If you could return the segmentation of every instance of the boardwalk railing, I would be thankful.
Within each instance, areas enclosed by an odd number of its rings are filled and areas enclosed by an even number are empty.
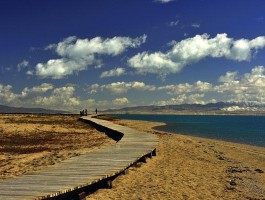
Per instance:
[[[145,157],[151,157],[156,154],[156,146],[158,142],[158,138],[156,135],[150,134],[119,125],[115,124],[111,122],[95,118],[90,116],[80,117],[85,122],[89,123],[99,130],[104,132],[117,141],[117,143],[106,148],[83,155],[71,158],[46,169],[32,174],[28,174],[17,178],[9,179],[0,182],[0,200],[30,200],[35,199],[39,200],[46,199],[65,199],[69,200],[76,199],[82,199],[90,192],[102,187],[111,187],[111,181],[117,176],[126,171],[132,165],[139,161],[145,161]]]

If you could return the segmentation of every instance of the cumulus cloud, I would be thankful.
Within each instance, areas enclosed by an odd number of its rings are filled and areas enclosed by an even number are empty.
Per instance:
[[[93,65],[97,67],[102,65],[102,62],[99,57],[101,55],[116,56],[124,52],[129,48],[136,48],[146,41],[147,36],[143,34],[143,36],[135,38],[125,37],[116,37],[104,39],[100,37],[96,37],[91,39],[80,39],[74,36],[69,37],[65,39],[57,44],[52,44],[47,46],[45,50],[52,50],[56,52],[61,58],[56,59],[52,59],[44,63],[39,63],[36,65],[35,74],[41,78],[45,78],[49,77],[55,79],[60,79],[72,74],[87,69],[87,67]]]
[[[162,105],[176,104],[189,103],[205,103],[221,101],[246,103],[247,104],[264,104],[265,100],[265,66],[257,66],[252,69],[250,73],[246,73],[241,75],[237,72],[229,72],[219,77],[219,84],[214,85],[208,82],[198,81],[192,84],[190,83],[181,83],[174,85],[168,85],[157,87],[157,90],[161,91],[165,91],[173,97],[168,100],[160,101],[155,104]]]
[[[52,84],[48,83],[44,83],[30,88],[28,87],[23,88],[20,93],[16,93],[12,91],[12,85],[4,85],[0,84],[0,104],[7,104],[11,106],[15,106],[36,107],[40,107],[52,109],[56,109],[71,110],[80,104],[80,100],[74,96],[75,88],[74,86],[68,85],[61,87],[55,88]]]
[[[207,92],[211,91],[213,86],[210,83],[206,82],[198,81],[193,84],[187,83],[182,83],[174,85],[169,85],[163,86],[156,88],[159,90],[165,90],[169,92],[167,93],[173,95],[180,94],[196,92]]]
[[[220,82],[227,83],[237,81],[238,72],[227,72],[226,74],[219,77],[218,81]]]
[[[51,95],[47,97],[45,96],[38,96],[35,101],[36,104],[38,105],[51,106],[55,107],[58,106],[66,108],[71,107],[77,106],[81,103],[80,102],[77,98],[72,95],[74,95],[75,87],[73,86],[63,86],[65,87],[55,88],[53,91]]]
[[[252,69],[250,73],[247,73],[242,76],[237,78],[236,80],[232,79],[227,81],[220,85],[215,86],[215,88],[214,88],[216,92],[224,94],[229,95],[230,98],[229,101],[242,102],[246,102],[250,103],[261,104],[265,102],[265,93],[264,89],[265,85],[265,67],[263,66],[257,66]],[[226,75],[227,77],[232,72],[228,72]]]
[[[110,108],[110,107],[112,103],[113,102],[110,102],[106,100],[99,100],[93,99],[89,98],[91,99],[83,100],[81,103],[83,108],[89,108],[87,109],[93,112],[95,111],[95,108],[106,109]]]
[[[29,62],[26,60],[24,60],[18,64],[17,67],[18,72],[19,72],[23,69],[29,66]]]
[[[3,103],[8,103],[16,101],[16,100],[18,96],[18,95],[12,92],[12,86],[10,85],[6,85],[0,84],[0,102]]]
[[[121,94],[125,93],[129,90],[133,89],[135,90],[139,90],[146,91],[144,90],[153,91],[155,90],[155,87],[151,85],[146,85],[146,84],[142,82],[135,81],[133,82],[117,82],[101,86],[102,89],[107,90],[115,94]]]
[[[35,86],[31,88],[25,87],[22,91],[20,96],[23,97],[28,97],[30,94],[45,93],[48,91],[53,89],[55,87],[51,84],[47,83],[44,83],[38,86]]]
[[[87,64],[92,64],[92,61],[89,63],[85,61],[80,60],[80,62],[63,58],[64,59],[54,59],[50,60],[46,63],[38,63],[36,66],[36,75],[42,78],[45,78],[50,77],[54,79],[60,79],[65,77],[65,76],[73,74],[76,70],[76,72],[81,71],[86,69]]]
[[[142,52],[144,53],[139,53],[133,57],[128,60],[129,65],[134,68],[140,73],[150,73],[154,74],[167,75],[167,74],[179,72],[183,66],[179,63],[175,63],[175,62],[171,60],[170,56],[161,52],[157,52],[150,54],[147,52]]]
[[[97,93],[98,89],[100,89],[100,85],[98,84],[93,84],[89,86],[88,87],[88,93],[91,94]]]
[[[229,38],[226,33],[222,34],[217,34],[217,36],[211,39],[208,34],[198,35],[192,38],[188,38],[178,42],[175,41],[171,42],[172,46],[170,50],[164,53],[159,51],[152,53],[146,52],[139,53],[134,56],[128,60],[128,64],[135,69],[140,73],[147,73],[158,74],[162,76],[165,76],[172,73],[177,73],[181,71],[184,67],[188,65],[199,61],[207,57],[218,58],[224,57],[224,58],[233,60],[238,61],[249,61],[252,57],[253,51],[257,52],[260,48],[261,49],[265,47],[265,36],[255,38],[251,40],[245,39],[234,40],[233,38]]]
[[[28,70],[26,73],[26,75],[32,76],[33,74],[34,76],[34,71],[32,70]]]
[[[132,82],[115,82],[108,84],[103,85],[95,84],[92,85],[88,87],[88,92],[91,93],[95,93],[100,90],[103,91],[107,90],[108,91],[114,94],[118,94],[119,95],[128,92],[128,90],[132,90],[149,91],[153,91],[157,88],[156,87],[152,85],[148,85],[143,82],[134,81]]]
[[[203,99],[205,95],[203,94],[195,93],[197,94],[181,94],[176,97],[171,98],[168,100],[161,101],[155,102],[153,103],[156,105],[161,106],[172,105],[189,104],[204,104],[209,103],[204,100]]]
[[[116,77],[126,74],[125,69],[120,67],[107,71],[102,72],[102,75],[101,73],[100,78],[115,77]]]
[[[160,105],[178,104],[189,103],[196,103],[205,104],[205,103],[222,101],[231,102],[243,102],[250,105],[253,104],[264,104],[265,100],[265,66],[256,66],[249,72],[244,74],[229,71],[221,76],[220,76],[217,83],[211,83],[199,80],[193,83],[180,83],[173,85],[163,85],[159,86],[149,85],[143,82],[136,81],[128,82],[116,82],[104,85],[94,84],[89,86],[88,92],[92,93],[97,93],[97,99],[91,99],[83,100],[78,97],[76,93],[76,85],[67,85],[60,87],[56,87],[52,84],[48,83],[44,83],[31,87],[26,87],[19,92],[14,92],[12,86],[0,84],[0,104],[5,104],[13,106],[36,107],[40,107],[56,109],[75,110],[83,109],[89,107],[93,108],[98,107],[106,109],[114,106],[117,107],[124,105],[134,105],[134,101],[151,103],[156,100],[148,98],[152,96],[150,92],[156,91],[158,100],[153,104]],[[130,102],[124,95],[125,93],[132,90],[134,91],[134,96],[130,98]],[[106,92],[110,92],[113,99],[104,100],[97,100],[105,97],[110,98],[110,95],[106,95]],[[144,91],[144,95],[138,96],[137,91]],[[230,109],[237,109],[235,108],[227,108]]]
[[[42,85],[31,87],[33,88],[26,87],[19,93],[14,93],[12,90],[12,86],[10,85],[6,85],[0,84],[0,103],[10,103],[13,105],[23,103],[23,101],[29,99],[29,98],[33,98],[38,95],[46,93],[48,91],[53,89],[53,85],[48,83],[47,83],[40,84]]]
[[[112,99],[112,103],[115,105],[119,105],[118,106],[124,105],[129,103],[129,100],[125,97],[121,98],[117,98],[113,100]]]

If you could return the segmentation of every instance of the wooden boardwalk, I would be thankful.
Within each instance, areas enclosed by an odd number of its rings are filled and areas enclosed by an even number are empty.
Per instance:
[[[83,194],[99,187],[107,186],[111,187],[111,180],[123,172],[132,165],[148,156],[150,157],[155,154],[155,149],[158,142],[158,137],[154,135],[139,131],[103,120],[102,120],[88,116],[80,118],[87,122],[114,138],[120,139],[117,143],[106,148],[83,155],[71,158],[46,169],[35,173],[24,175],[20,177],[4,180],[0,182],[0,200],[7,200],[58,199],[82,199]]]

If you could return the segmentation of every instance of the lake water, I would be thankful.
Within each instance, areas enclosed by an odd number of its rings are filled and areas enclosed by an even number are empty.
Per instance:
[[[194,136],[198,137],[202,137],[215,139],[234,142],[248,144],[252,145],[265,147],[265,116],[242,116],[220,115],[158,115],[122,114],[118,114],[114,115],[122,119],[144,120],[147,121],[163,122],[168,124],[164,126],[156,127],[157,130]]]

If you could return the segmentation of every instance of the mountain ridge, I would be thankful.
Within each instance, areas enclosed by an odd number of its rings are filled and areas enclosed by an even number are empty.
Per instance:
[[[160,106],[154,105],[144,106],[126,107],[119,109],[110,109],[103,111],[106,113],[176,113],[180,112],[179,113],[183,112],[194,113],[227,113],[255,113],[253,112],[260,113],[265,113],[265,106],[263,105],[251,104],[242,103],[230,102],[216,102],[218,103],[198,104],[191,104],[169,105],[164,105]]]
[[[0,105],[0,113],[19,113],[17,114],[22,113],[37,113],[35,114],[39,113],[42,114],[40,113],[47,114],[66,114],[70,112],[60,110],[56,110],[40,108],[32,108],[18,107],[14,107],[2,105]]]

